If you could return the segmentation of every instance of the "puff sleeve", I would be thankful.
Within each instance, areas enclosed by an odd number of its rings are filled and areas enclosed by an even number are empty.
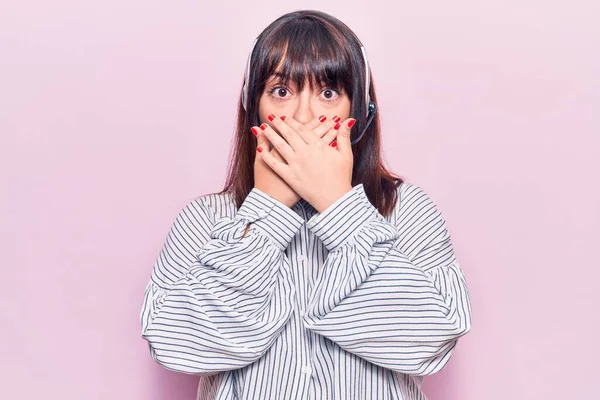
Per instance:
[[[446,222],[433,201],[421,188],[413,184],[403,184],[399,190],[399,198],[392,222],[388,222],[368,200],[363,185],[359,184],[339,199],[322,213],[314,215],[306,224],[323,243],[329,252],[317,280],[303,318],[307,328],[332,340],[345,350],[383,367],[409,375],[428,375],[439,371],[448,361],[459,338],[471,329],[471,310],[466,280],[455,256]]]
[[[274,342],[291,315],[295,293],[288,260],[284,250],[305,221],[288,207],[255,188],[249,194],[234,217],[217,218],[213,209],[201,197],[184,207],[175,220],[153,267],[151,278],[146,287],[140,317],[143,337],[148,343],[152,357],[165,368],[191,374],[208,375],[245,366],[260,358]],[[251,228],[246,236],[242,237],[248,223]]]

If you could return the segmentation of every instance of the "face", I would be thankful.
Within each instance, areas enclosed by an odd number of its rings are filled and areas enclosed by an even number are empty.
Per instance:
[[[283,115],[290,116],[301,123],[305,124],[324,114],[329,120],[335,116],[339,116],[342,121],[350,117],[350,113],[351,101],[345,93],[341,93],[334,89],[316,84],[311,88],[307,81],[300,93],[295,87],[286,87],[278,82],[278,76],[271,76],[267,82],[264,91],[261,96],[259,104],[259,115],[261,122],[269,122],[268,115],[273,114],[279,117]]]

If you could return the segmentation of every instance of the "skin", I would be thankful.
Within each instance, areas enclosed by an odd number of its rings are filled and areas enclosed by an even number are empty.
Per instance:
[[[285,87],[277,82],[277,76],[272,76],[267,83],[259,101],[259,118],[262,123],[260,127],[255,126],[251,129],[258,133],[256,145],[264,150],[257,153],[254,166],[255,187],[291,208],[302,197],[321,213],[338,199],[352,189],[351,181],[353,161],[350,140],[350,127],[356,120],[349,117],[351,102],[346,94],[317,84],[312,89],[307,82],[299,93],[295,87]],[[334,140],[339,145],[335,147],[329,146]],[[320,116],[326,116],[326,121],[320,121]],[[248,232],[249,225],[244,235]]]

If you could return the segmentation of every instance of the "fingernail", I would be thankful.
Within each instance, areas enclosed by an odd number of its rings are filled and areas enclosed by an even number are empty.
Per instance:
[[[351,128],[352,128],[352,127],[356,122],[356,120],[354,119],[350,120],[348,123],[348,127]]]
[[[272,121],[275,119],[275,115],[274,114],[270,114],[268,117],[269,120]]]
[[[258,131],[255,129],[257,128],[251,127],[251,130],[254,135],[254,136],[258,136]]]
[[[284,115],[279,118],[284,121],[285,121],[286,117],[285,115]]]
[[[333,119],[333,121],[337,123],[338,122],[342,119],[338,116],[334,116]]]
[[[260,125],[260,127],[263,131],[267,128],[267,124],[265,123],[264,123]]]
[[[262,152],[262,148],[259,146],[258,145],[257,150],[260,154]]]
[[[324,115],[323,115],[319,117],[319,121],[322,122],[324,122],[326,120],[326,116]]]
[[[337,131],[340,127],[341,126],[339,122],[334,126],[335,131],[336,129]]]
[[[333,147],[336,147],[337,145],[337,141],[335,141],[331,143],[332,148]]]

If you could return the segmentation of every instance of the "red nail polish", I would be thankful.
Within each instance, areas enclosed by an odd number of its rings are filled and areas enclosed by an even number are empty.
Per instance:
[[[283,116],[281,116],[280,119],[284,121],[285,121],[286,117],[285,115]]]
[[[275,119],[275,115],[274,114],[270,114],[268,117],[269,120],[272,121]]]
[[[263,131],[267,128],[267,124],[265,123],[264,123],[260,125],[260,127]]]
[[[326,116],[324,115],[323,115],[319,117],[319,121],[322,122],[324,122],[326,120]]]
[[[333,141],[335,142],[332,142],[331,146],[334,147],[338,146],[337,145],[337,141]]]
[[[251,128],[252,133],[256,136],[258,136],[258,130],[257,132],[256,128],[252,127]]]
[[[262,148],[259,146],[258,145],[257,150],[260,154],[262,152]]]
[[[341,126],[339,122],[334,126],[335,131],[336,129],[337,131],[340,127]]]
[[[333,119],[333,121],[337,123],[338,122],[342,119],[338,116],[335,116]]]
[[[348,127],[350,128],[355,124],[356,120],[354,119],[350,121],[349,120]]]

